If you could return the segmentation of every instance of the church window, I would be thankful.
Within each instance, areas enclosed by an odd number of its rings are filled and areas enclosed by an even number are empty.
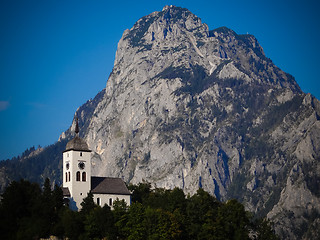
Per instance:
[[[80,171],[77,171],[76,176],[76,181],[80,181]]]
[[[66,171],[65,176],[65,181],[68,182],[68,173]]]
[[[69,171],[68,173],[68,181],[70,181],[71,180],[70,173]]]
[[[100,205],[100,198],[98,196],[97,201],[97,205],[101,206]]]
[[[82,175],[82,181],[84,181],[85,183],[86,179],[86,172],[83,172]]]
[[[82,152],[80,152],[80,156],[82,156]]]
[[[110,198],[109,201],[109,206],[112,206],[112,198]]]

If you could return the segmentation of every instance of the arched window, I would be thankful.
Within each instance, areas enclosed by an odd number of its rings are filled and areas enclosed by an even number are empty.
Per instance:
[[[97,201],[97,205],[101,206],[100,205],[100,198],[98,196]]]
[[[112,206],[112,198],[110,198],[109,201],[109,206]]]
[[[70,182],[71,181],[70,172],[68,172],[68,181]]]
[[[82,181],[85,182],[86,180],[86,172],[83,172],[82,175]]]
[[[80,181],[80,171],[77,171],[76,176],[76,181]]]
[[[65,176],[65,181],[68,182],[68,173],[66,171]]]

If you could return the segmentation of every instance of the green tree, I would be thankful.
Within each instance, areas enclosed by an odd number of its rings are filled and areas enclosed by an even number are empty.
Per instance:
[[[78,240],[84,232],[84,226],[83,222],[82,217],[79,212],[77,212],[73,211],[68,208],[66,208],[61,214],[61,224],[63,227],[64,232],[64,236],[72,240]]]
[[[51,196],[52,198],[53,215],[54,214],[52,218],[52,225],[50,234],[56,236],[63,238],[64,231],[61,219],[63,213],[66,209],[65,205],[64,207],[63,193],[61,188],[57,185],[55,185],[55,187],[53,191]]]
[[[44,238],[49,237],[55,221],[56,217],[54,212],[54,208],[53,204],[54,204],[52,197],[52,193],[50,181],[48,178],[46,178],[44,184],[42,193],[40,197],[40,201],[35,210],[37,214],[36,218],[42,219],[42,220],[39,224],[40,230],[41,228],[40,237]]]
[[[202,229],[204,224],[208,224],[208,218],[210,218],[210,222],[214,221],[221,203],[208,193],[201,188],[196,191],[198,192],[188,199],[186,211],[187,219],[186,232],[187,230],[192,240],[198,238],[198,235],[202,234]]]
[[[129,207],[128,216],[127,222],[124,229],[126,233],[126,236],[128,240],[133,240],[146,239],[146,230],[144,224],[143,224],[145,216],[145,211],[144,207],[141,203],[137,202],[135,202]]]
[[[216,211],[209,209],[207,213],[205,214],[204,221],[201,227],[201,229],[198,235],[198,239],[204,239],[202,240],[209,239],[215,239],[216,231],[215,233],[216,219]]]
[[[264,218],[265,219],[259,219],[255,221],[254,226],[254,230],[256,231],[256,235],[254,237],[255,240],[278,240],[279,238],[275,233],[273,229],[272,223],[268,219]]]
[[[55,185],[55,187],[52,193],[53,206],[55,211],[58,212],[64,207],[63,192],[61,188],[57,185]]]
[[[215,233],[216,239],[227,239],[242,240],[249,239],[250,218],[248,214],[245,210],[243,205],[236,200],[233,199],[228,201],[219,208],[218,214],[215,226]]]
[[[41,190],[38,184],[31,183],[25,180],[21,180],[18,182],[14,181],[10,183],[10,184],[2,195],[0,206],[0,239],[16,239],[20,236],[20,233],[24,233],[26,237],[32,238],[40,235],[37,218],[34,217],[39,209],[34,208],[39,205]]]
[[[144,225],[146,230],[146,234],[148,239],[179,239],[181,235],[181,231],[180,226],[178,219],[176,219],[176,215],[162,209],[153,209],[149,207],[145,210]]]
[[[93,195],[90,191],[87,196],[88,197],[85,197],[80,205],[81,205],[81,208],[80,213],[85,216],[86,215],[90,213],[96,206],[93,199]]]
[[[173,212],[178,209],[181,211],[179,212],[185,212],[187,204],[186,197],[182,189],[176,188],[175,188],[169,192],[167,200],[167,205],[168,205],[167,209],[171,212]]]
[[[139,183],[138,185],[134,185],[130,184],[128,187],[129,190],[133,192],[132,195],[132,202],[138,202],[142,203],[148,198],[150,193],[151,193],[151,184],[149,183]]]
[[[117,237],[115,236],[116,232],[114,226],[114,221],[113,214],[109,206],[106,205],[102,208],[98,206],[92,210],[89,214],[86,215],[86,218],[84,224],[86,235],[89,239],[96,239],[94,238],[100,239],[105,238],[110,239],[114,239]]]
[[[170,190],[167,190],[163,188],[154,188],[146,197],[145,195],[144,200],[143,202],[144,206],[150,206],[150,207],[155,209],[158,208],[167,209],[168,207],[168,194]]]
[[[113,216],[114,218],[116,235],[118,239],[126,239],[127,232],[126,231],[126,226],[128,219],[128,207],[125,201],[123,200],[115,200],[113,204]]]

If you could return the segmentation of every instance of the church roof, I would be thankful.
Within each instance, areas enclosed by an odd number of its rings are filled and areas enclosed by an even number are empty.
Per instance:
[[[125,195],[129,195],[131,194],[127,188],[124,182],[121,178],[101,177],[91,177],[91,192],[94,194],[114,194]]]
[[[91,152],[91,150],[89,150],[87,143],[81,138],[79,136],[75,136],[73,139],[68,142],[66,146],[66,150],[64,151],[70,151],[70,150]]]

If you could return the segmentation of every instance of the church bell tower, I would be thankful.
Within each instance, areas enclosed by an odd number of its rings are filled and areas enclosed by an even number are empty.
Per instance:
[[[75,210],[79,210],[81,207],[81,203],[87,195],[91,188],[91,150],[89,150],[87,143],[83,139],[79,137],[79,133],[78,118],[76,118],[75,137],[67,143],[65,151],[63,153],[63,187],[64,195],[69,198],[69,205],[71,209]]]

